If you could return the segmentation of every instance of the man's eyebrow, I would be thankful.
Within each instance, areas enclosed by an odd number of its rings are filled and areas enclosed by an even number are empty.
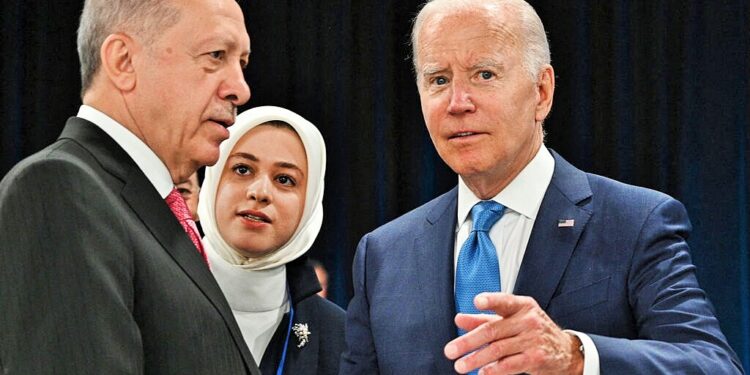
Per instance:
[[[476,63],[472,65],[471,69],[474,70],[485,68],[494,68],[499,70],[503,70],[505,65],[501,63],[494,60],[488,59],[485,60],[481,60]]]
[[[422,75],[424,76],[428,76],[433,75],[440,72],[445,71],[445,68],[438,66],[440,65],[434,64],[427,64],[429,65],[425,65],[422,69]]]
[[[235,49],[240,49],[239,43],[232,38],[228,36],[223,33],[217,32],[213,32],[200,39],[199,38],[197,45],[202,46],[208,45],[215,46],[222,46],[232,50]],[[248,44],[248,48],[241,48],[240,54],[243,55],[250,55],[250,47]]]

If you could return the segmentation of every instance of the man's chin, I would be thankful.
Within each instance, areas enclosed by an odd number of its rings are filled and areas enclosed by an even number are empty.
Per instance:
[[[464,160],[451,160],[446,163],[452,171],[453,170],[456,174],[463,176],[471,176],[485,172],[483,169],[481,164],[477,162],[468,161]]]
[[[219,150],[220,149],[216,148],[215,152],[207,152],[204,157],[198,158],[196,158],[196,163],[197,163],[199,167],[204,166],[211,166],[215,165],[218,161],[220,155]]]
[[[214,166],[217,163],[218,159],[219,158],[217,158],[209,161],[207,161],[200,163],[200,166],[203,167],[203,166],[208,167]]]

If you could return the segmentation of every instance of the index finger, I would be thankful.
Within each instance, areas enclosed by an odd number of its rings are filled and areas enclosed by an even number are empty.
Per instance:
[[[463,331],[468,332],[473,330],[479,326],[484,323],[490,322],[498,319],[502,319],[502,317],[498,315],[492,314],[473,314],[459,313],[455,316],[454,321],[458,328],[462,329]]]
[[[526,308],[530,308],[536,306],[536,302],[533,298],[524,296],[518,296],[501,292],[484,292],[477,295],[473,301],[478,310],[491,310],[498,314],[498,315],[508,317]]]
[[[456,359],[477,350],[486,345],[512,337],[520,334],[521,326],[508,321],[499,316],[485,315],[476,316],[459,314],[456,319],[457,323],[464,323],[468,320],[472,323],[477,323],[481,320],[485,321],[463,335],[449,342],[444,348],[444,354],[449,359]]]

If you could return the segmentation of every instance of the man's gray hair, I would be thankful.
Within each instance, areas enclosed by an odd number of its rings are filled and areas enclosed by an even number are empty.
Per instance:
[[[171,1],[165,0],[86,0],[81,16],[77,37],[77,47],[81,70],[82,89],[81,94],[85,93],[91,85],[94,77],[101,65],[100,50],[103,43],[108,36],[114,33],[123,32],[137,39],[145,45],[150,45],[163,31],[176,24],[180,17],[180,11]]]
[[[465,10],[476,9],[485,10],[487,6],[498,11],[510,11],[518,15],[517,19],[519,27],[517,38],[522,41],[523,65],[534,82],[538,81],[540,72],[543,66],[549,64],[551,60],[549,46],[544,27],[536,11],[525,0],[431,0],[425,4],[414,20],[411,37],[412,47],[412,58],[415,70],[418,74],[417,57],[419,33],[426,19],[439,12],[444,13],[452,13]]]

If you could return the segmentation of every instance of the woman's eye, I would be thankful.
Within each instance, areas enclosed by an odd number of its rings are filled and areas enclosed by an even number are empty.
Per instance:
[[[297,184],[296,183],[291,177],[284,175],[280,175],[282,176],[277,177],[277,181],[283,185],[290,186],[294,186]]]
[[[251,171],[249,167],[242,165],[238,166],[236,166],[232,169],[239,175],[248,175]]]
[[[481,72],[480,73],[480,77],[485,80],[488,80],[494,77],[494,74],[491,72],[487,71],[483,71]]]

